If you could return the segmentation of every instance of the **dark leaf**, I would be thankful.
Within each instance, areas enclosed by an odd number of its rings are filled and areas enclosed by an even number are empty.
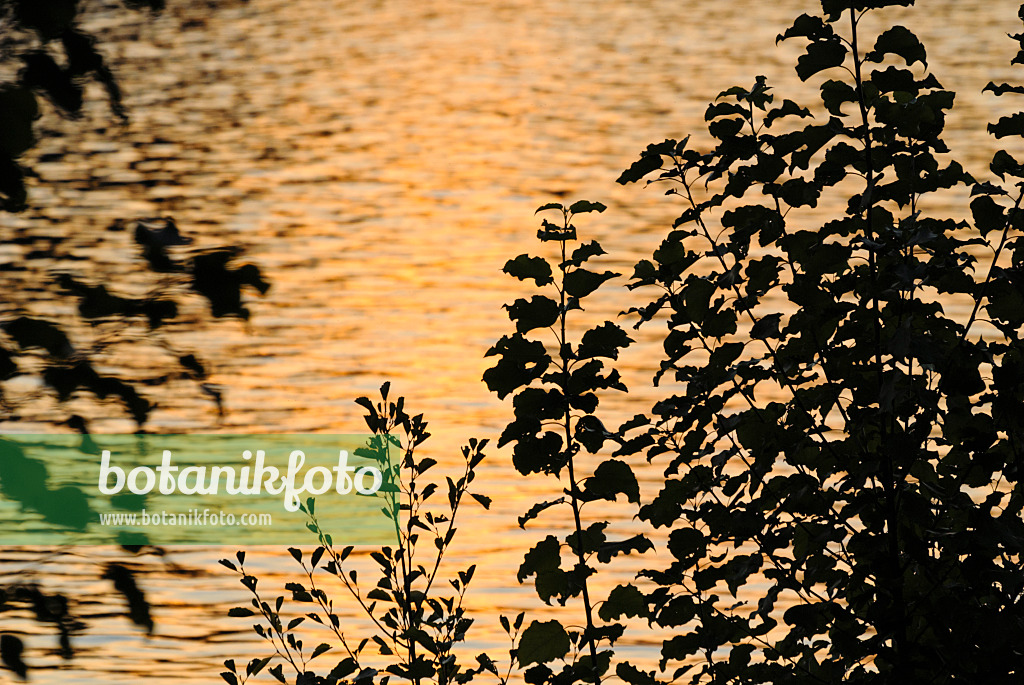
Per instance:
[[[548,203],[539,207],[535,210],[535,214],[545,211],[554,209],[563,210],[564,208],[561,203]]]
[[[765,117],[764,122],[766,127],[770,127],[777,119],[790,116],[797,116],[801,118],[805,118],[813,116],[807,108],[801,107],[791,100],[785,99],[779,107],[771,109]]]
[[[581,244],[572,253],[566,264],[576,267],[580,266],[592,257],[607,254],[596,240]]]
[[[987,125],[988,131],[997,139],[1009,136],[1024,136],[1024,112],[1019,112],[1012,115],[1002,117],[995,123]]]
[[[518,517],[518,523],[521,528],[525,529],[525,524],[531,520],[536,518],[545,510],[553,506],[565,503],[565,498],[558,498],[560,499],[536,503],[531,506],[527,513],[522,516]]]
[[[895,54],[903,58],[909,67],[917,62],[927,65],[925,48],[914,34],[905,27],[897,25],[890,28],[878,36],[873,50],[864,55],[866,60],[876,62],[882,62],[885,54]]]
[[[77,116],[82,108],[83,94],[81,85],[73,80],[70,74],[64,70],[46,52],[38,51],[22,56],[25,66],[19,75],[21,83],[30,88],[42,91],[53,104],[66,115]]]
[[[483,378],[489,389],[503,399],[508,394],[538,378],[544,373],[551,361],[543,344],[538,341],[529,341],[520,334],[502,337],[484,356],[499,356],[498,362],[490,369],[484,372]]]
[[[561,624],[553,620],[545,622],[533,621],[524,631],[520,639],[517,656],[518,664],[522,667],[533,663],[542,664],[550,662],[563,657],[567,654],[571,646],[569,636]]]
[[[564,284],[565,292],[573,297],[582,298],[592,293],[606,281],[619,275],[619,274],[607,271],[601,273],[593,272],[582,268],[578,268],[566,274]]]
[[[603,620],[610,621],[623,617],[646,617],[648,613],[647,600],[637,587],[631,584],[616,586],[610,593],[607,600],[601,604],[598,613]]]
[[[503,272],[521,280],[533,279],[537,286],[543,286],[553,281],[551,268],[547,261],[539,257],[533,257],[524,254],[506,262]]]
[[[830,39],[813,42],[808,45],[805,54],[798,59],[796,71],[800,79],[805,81],[814,75],[824,70],[842,65],[848,50],[838,37],[831,37]]]
[[[660,155],[645,153],[617,178],[616,182],[623,185],[633,182],[637,182],[646,176],[662,167],[662,159]]]
[[[780,337],[779,328],[781,317],[781,313],[774,313],[760,318],[751,328],[750,337],[754,339],[771,339]]]
[[[516,323],[516,328],[519,333],[525,333],[538,328],[544,328],[554,325],[559,319],[560,309],[558,303],[550,298],[543,296],[533,296],[528,300],[520,298],[510,305],[504,306],[508,311],[509,318]]]
[[[629,346],[633,341],[619,326],[609,321],[604,323],[584,333],[577,351],[576,356],[581,359],[601,357],[617,359],[619,350]]]
[[[607,208],[605,205],[599,202],[592,202],[581,200],[572,204],[569,208],[569,213],[574,214],[596,212],[600,213],[604,212]]]
[[[598,466],[593,475],[585,480],[585,489],[584,493],[587,499],[602,499],[614,501],[617,494],[625,494],[629,502],[639,503],[640,494],[638,481],[631,468],[626,462],[615,459],[605,461]]]

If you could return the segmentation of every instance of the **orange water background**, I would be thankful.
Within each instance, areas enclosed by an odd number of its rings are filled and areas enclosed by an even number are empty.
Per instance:
[[[87,27],[98,35],[124,89],[132,123],[114,127],[97,91],[83,120],[66,122],[49,113],[40,123],[47,133],[27,161],[39,173],[26,214],[0,217],[4,233],[46,224],[115,277],[134,253],[130,234],[105,231],[114,219],[170,215],[202,245],[238,244],[274,284],[268,296],[252,303],[252,321],[209,324],[184,333],[224,388],[228,413],[223,421],[195,388],[174,386],[160,395],[150,428],[167,432],[357,432],[364,426],[354,397],[371,395],[385,380],[431,423],[432,437],[422,452],[449,466],[467,437],[496,439],[511,411],[480,383],[488,347],[511,328],[500,307],[526,292],[522,284],[500,274],[505,259],[536,249],[534,208],[549,201],[587,199],[607,203],[609,211],[578,222],[585,237],[598,238],[609,253],[603,265],[624,272],[653,249],[682,208],[656,189],[616,185],[615,179],[648,143],[701,131],[705,106],[719,91],[765,73],[779,96],[805,102],[816,93],[791,70],[801,46],[774,42],[795,16],[817,3],[677,0],[419,1],[254,0],[209,10],[179,1],[156,17],[95,7]],[[124,606],[95,572],[97,562],[124,556],[113,550],[84,548],[43,562],[33,550],[5,551],[0,568],[6,579],[32,577],[75,596],[90,628],[76,639],[77,657],[68,663],[57,656],[55,636],[21,617],[5,615],[4,630],[25,631],[34,682],[218,682],[223,658],[243,660],[266,653],[244,619],[227,618],[227,608],[247,601],[245,591],[215,560],[235,552],[227,539],[223,548],[172,548],[167,557],[136,559],[156,620],[154,635],[146,636],[124,617]],[[929,67],[958,97],[946,139],[972,172],[983,174],[994,147],[983,126],[1009,105],[979,91],[990,80],[1010,79],[1017,5],[1009,1],[936,0],[883,16],[913,27],[929,49]],[[495,615],[544,608],[514,577],[523,554],[548,528],[519,531],[514,520],[536,499],[558,496],[555,482],[518,477],[504,452],[491,449],[475,490],[495,499],[491,511],[468,511],[451,554],[455,563],[479,565],[467,602],[478,623],[470,633],[472,653],[507,649]],[[657,331],[650,330],[619,364],[631,393],[607,398],[606,424],[647,409],[659,394],[646,382],[658,365]],[[251,548],[248,559],[271,594],[298,576],[284,549]],[[649,665],[657,660],[658,634],[630,630],[623,652]],[[588,314],[611,318],[632,302],[618,280]],[[61,410],[41,402],[19,427],[44,426]],[[660,469],[640,466],[646,497],[655,494]],[[603,578],[603,585],[628,580],[637,566],[628,562]],[[122,419],[97,421],[96,430],[132,430]],[[627,509],[611,509],[616,524],[631,530]],[[548,518],[551,530],[568,524]]]

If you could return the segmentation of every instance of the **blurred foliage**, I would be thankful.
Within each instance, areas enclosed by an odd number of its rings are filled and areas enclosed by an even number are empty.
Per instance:
[[[0,209],[15,212],[25,210],[27,198],[23,169],[17,159],[37,143],[36,121],[40,116],[40,98],[45,98],[62,116],[73,119],[80,116],[84,102],[84,87],[91,79],[103,85],[113,114],[121,120],[127,119],[120,88],[97,46],[96,38],[83,31],[79,24],[81,4],[75,0],[3,0],[0,4],[0,58],[7,69],[17,72],[14,79],[0,85]],[[145,5],[157,10],[162,8],[163,2],[125,2],[126,6],[138,9]]]
[[[241,248],[190,248],[193,238],[182,235],[172,218],[162,217],[114,221],[103,240],[105,245],[123,251],[132,249],[125,230],[132,227],[137,258],[118,283],[103,265],[69,247],[75,228],[71,222],[26,229],[4,228],[3,243],[19,255],[0,263],[0,421],[11,424],[28,418],[88,434],[90,420],[109,418],[112,404],[142,431],[157,405],[146,388],[163,387],[163,396],[180,381],[194,384],[224,412],[222,389],[210,381],[210,367],[194,351],[178,347],[171,333],[193,329],[202,320],[201,310],[190,302],[206,303],[212,317],[248,319],[245,292],[265,293],[269,286],[254,263],[240,263]],[[81,25],[88,4],[74,0],[0,0],[0,212],[23,212],[32,205],[25,179],[34,175],[25,160],[43,134],[37,123],[47,107],[63,119],[76,120],[82,116],[88,83],[102,84],[113,118],[126,124],[128,116],[118,83],[96,37],[86,32]],[[43,582],[25,582],[0,586],[0,612],[30,613],[39,623],[56,625],[62,657],[72,657],[71,635],[84,627],[84,621],[73,617],[75,601],[63,594],[46,592]],[[33,497],[46,489],[46,469],[4,468],[19,456],[6,449],[0,456],[0,490],[30,510],[43,506]],[[148,604],[129,563],[108,563],[100,572],[127,604],[128,619],[149,632],[154,627]],[[0,663],[23,678],[27,672],[22,638],[12,633],[0,634]],[[124,1],[129,10],[161,11],[163,0]],[[45,498],[48,520],[60,519],[61,511],[51,506],[60,493]],[[13,472],[37,474],[35,480],[11,482]],[[153,553],[153,548],[125,547],[126,552]],[[124,363],[131,358],[145,360],[143,366]],[[41,560],[53,556],[41,550]]]
[[[174,337],[192,330],[201,323],[203,301],[213,317],[248,320],[250,313],[245,303],[246,290],[262,294],[270,288],[255,263],[239,263],[240,248],[186,249],[193,239],[182,235],[169,217],[132,221],[138,251],[134,269],[124,276],[132,282],[109,285],[95,275],[93,265],[66,253],[44,251],[30,257],[48,266],[48,281],[33,288],[10,287],[0,315],[0,402],[7,422],[20,421],[19,409],[37,409],[43,398],[78,407],[85,396],[101,404],[114,402],[141,430],[156,406],[146,389],[184,382],[196,384],[201,392],[213,400],[220,415],[224,412],[222,388],[211,382],[208,364],[193,350],[180,348]],[[62,422],[81,433],[88,433],[88,420],[76,412]],[[8,263],[9,272],[37,275],[39,270]],[[114,289],[129,287],[141,295],[131,296]],[[141,357],[143,366],[126,364],[127,360]],[[124,222],[114,222],[113,231],[124,231]],[[27,376],[38,378],[38,383],[25,383]],[[59,317],[51,313],[56,307],[63,313]],[[94,409],[101,417],[108,410]]]
[[[62,247],[69,239],[70,228],[62,235],[53,235],[51,230],[22,232],[4,237],[8,244],[21,246],[21,259],[0,264],[7,285],[0,315],[0,401],[7,421],[18,419],[17,406],[40,399],[40,392],[30,393],[19,401],[10,397],[5,381],[34,374],[60,403],[86,392],[101,402],[117,402],[141,429],[155,407],[140,387],[161,385],[175,379],[190,379],[223,410],[221,390],[208,382],[207,366],[190,350],[178,350],[164,332],[183,323],[184,298],[195,294],[206,300],[214,317],[249,318],[243,288],[251,288],[262,295],[269,287],[255,264],[237,264],[242,248],[190,249],[183,257],[176,256],[194,240],[182,234],[172,218],[160,217],[115,221],[110,227],[110,239],[120,239],[120,232],[131,226],[141,256],[131,286],[145,294],[132,297],[116,291],[130,284],[112,283],[99,265]],[[85,85],[94,80],[104,86],[113,116],[124,122],[128,121],[119,86],[98,47],[98,40],[80,28],[85,5],[74,0],[7,0],[0,3],[0,60],[15,77],[0,86],[0,209],[15,213],[25,209],[28,199],[24,180],[28,172],[19,159],[33,147],[38,135],[36,123],[46,102],[63,118],[76,119],[82,112]],[[108,371],[112,360],[143,343],[163,349],[176,370],[152,378],[119,378]],[[50,314],[57,298],[72,298],[78,314],[57,320]],[[162,10],[162,0],[123,3],[130,9]],[[68,425],[87,433],[86,420],[73,414]],[[44,264],[34,269],[28,262]]]

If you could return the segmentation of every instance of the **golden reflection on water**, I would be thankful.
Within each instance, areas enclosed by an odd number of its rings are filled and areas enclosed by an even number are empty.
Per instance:
[[[352,432],[364,426],[353,398],[373,394],[385,379],[431,422],[433,437],[425,449],[444,465],[469,436],[496,438],[510,411],[480,383],[486,348],[510,328],[499,307],[522,294],[521,285],[499,273],[506,259],[534,248],[535,206],[560,198],[601,200],[610,209],[579,226],[607,248],[606,265],[624,273],[655,246],[680,209],[656,190],[617,186],[613,181],[648,143],[701,131],[705,104],[724,88],[766,73],[779,96],[807,102],[817,92],[791,72],[799,45],[774,45],[775,36],[816,3],[676,0],[531,2],[254,0],[206,12],[176,2],[158,19],[101,10],[92,22],[121,77],[133,121],[125,131],[113,128],[99,98],[82,122],[62,122],[48,115],[41,124],[59,133],[43,138],[30,213],[0,217],[4,232],[49,221],[79,249],[118,274],[132,248],[129,234],[104,232],[113,219],[170,214],[205,245],[243,244],[274,283],[267,298],[254,304],[251,324],[219,323],[188,335],[226,389],[227,419],[219,424],[211,406],[185,386],[162,398],[151,428],[165,431]],[[76,551],[45,566],[46,583],[73,590],[91,619],[74,662],[62,663],[45,633],[30,639],[34,681],[109,682],[140,679],[215,683],[223,657],[246,659],[264,652],[244,620],[226,618],[227,608],[247,601],[241,587],[214,562],[234,549],[174,549],[169,557],[140,559],[157,624],[152,637],[132,628],[93,565],[117,554],[107,549]],[[1008,78],[1017,3],[938,0],[888,15],[909,22],[929,47],[930,65],[946,87],[960,92],[946,139],[974,170],[983,170],[993,148],[982,125],[999,112],[995,98],[979,95],[986,82]],[[471,632],[473,649],[505,649],[495,611],[539,610],[531,592],[512,581],[523,552],[545,529],[517,530],[514,520],[533,500],[552,496],[552,483],[515,477],[505,455],[492,450],[478,488],[496,500],[491,512],[473,512],[452,552],[458,561],[475,560],[480,568],[468,601],[480,620]],[[657,395],[645,387],[659,356],[653,328],[624,357],[620,367],[632,393],[607,399],[607,424],[646,409]],[[295,568],[283,550],[253,548],[249,557],[269,588],[295,578]],[[657,637],[636,632],[623,641],[629,655],[655,662]],[[631,302],[619,285],[587,315],[612,318]],[[16,551],[5,556],[4,572],[18,573],[34,556]],[[637,567],[628,562],[600,580],[610,586],[631,576]],[[660,472],[655,466],[642,474],[651,495]],[[109,432],[130,429],[123,421],[100,424]],[[612,511],[620,525],[629,525],[627,510]],[[44,423],[54,409],[43,407],[35,418]]]

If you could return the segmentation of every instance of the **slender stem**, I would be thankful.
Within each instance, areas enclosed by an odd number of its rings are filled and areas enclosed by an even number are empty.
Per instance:
[[[279,615],[269,609],[269,604],[263,601],[254,584],[250,589],[251,594],[255,597],[259,609],[262,615],[268,622],[270,629],[266,634],[266,638],[270,641],[278,656],[282,657],[288,661],[298,675],[305,670],[297,663],[295,658],[288,646],[281,620]],[[274,638],[275,633],[283,648],[284,652],[279,649]],[[240,563],[239,568],[243,577],[248,575],[245,571],[244,566]]]
[[[315,568],[311,566],[306,572],[310,585],[310,594],[317,602],[323,611],[327,618],[326,624],[338,639],[349,656],[360,670],[359,661],[359,655],[351,649],[342,631],[331,621],[330,616],[332,612],[332,608],[327,599],[325,593],[318,588],[314,576]],[[303,564],[304,571],[307,568]]]
[[[402,582],[405,602],[403,609],[406,631],[405,637],[407,648],[410,668],[419,673],[414,666],[417,658],[416,651],[416,640],[412,637],[411,632],[419,629],[418,617],[420,613],[419,602],[413,603],[411,596],[412,590],[412,584],[410,572],[413,566],[412,536],[413,532],[414,507],[413,494],[415,490],[416,470],[413,466],[410,470],[410,484],[407,495],[408,508],[409,514],[403,540],[399,551],[401,560]],[[408,445],[406,449],[405,460],[406,464],[414,464],[413,453],[415,446],[415,440],[410,436]],[[414,685],[420,685],[421,679],[418,674],[412,678]]]
[[[380,633],[391,640],[393,650],[396,654],[402,650],[394,630],[382,624],[379,618],[372,612],[355,584],[345,574],[343,570],[344,561],[332,545],[327,545],[324,533],[317,520],[313,517],[312,521],[317,530],[320,541],[327,551],[335,565],[333,575],[341,581],[348,592],[358,603],[366,616],[372,621]]]
[[[893,455],[887,444],[887,423],[880,413],[879,429],[881,437],[880,446],[882,453],[882,470],[888,563],[890,568],[890,589],[895,617],[893,643],[896,679],[900,682],[906,681],[907,671],[906,651],[907,631],[906,608],[904,604],[903,579],[898,525],[899,519],[898,493]],[[875,236],[872,216],[874,181],[871,132],[858,47],[857,20],[854,9],[850,8],[851,30],[851,50],[853,57],[855,86],[863,129],[863,139],[866,170],[866,186],[862,204],[866,226],[866,237],[872,241]],[[875,252],[869,248],[869,266],[871,282],[871,296],[875,337],[875,363],[878,380],[878,388],[882,387],[884,372],[881,349],[881,319],[877,295],[877,268]]]
[[[467,486],[458,490],[456,499],[452,508],[447,527],[444,535],[439,537],[447,542],[452,534],[458,510]],[[432,571],[427,577],[426,584],[423,591],[424,597],[428,594],[431,587],[438,574],[438,571],[445,554],[447,547],[447,543],[438,550]],[[471,468],[470,463],[471,455],[467,455],[467,459],[462,479],[462,483],[468,483]]]
[[[566,334],[566,296],[565,289],[566,267],[566,242],[563,238],[560,242],[561,252],[560,270],[562,278],[559,290],[560,302],[560,355],[562,375],[562,390],[565,403],[564,416],[565,449],[568,456],[567,465],[570,488],[570,502],[573,513],[576,537],[577,570],[582,576],[582,592],[586,621],[586,632],[595,684],[600,685],[601,680],[598,671],[596,639],[592,607],[588,586],[588,578],[584,573],[586,568],[583,550],[583,537],[577,484],[574,471],[574,443],[571,430],[571,409],[569,403],[569,370],[570,361],[568,357]],[[568,227],[568,215],[565,222]]]
[[[817,332],[811,329],[812,340],[819,356],[822,360],[821,365],[822,372],[827,383],[834,385],[827,366],[824,361],[824,349],[818,339]],[[753,137],[758,150],[761,151],[761,142],[758,136],[758,130],[755,126],[754,121],[755,116],[753,102],[749,103],[750,125]],[[781,204],[778,193],[772,193],[776,211],[783,223],[783,232],[785,235],[785,216],[782,211]],[[849,424],[849,418],[845,409],[839,400],[839,395],[837,394],[835,405],[844,421]],[[786,259],[794,284],[797,280],[797,274],[793,260],[787,252]],[[739,290],[734,284],[733,288],[739,298]],[[822,415],[823,424],[827,419],[827,415]],[[692,205],[692,195],[687,186],[687,191],[691,198]],[[752,317],[751,311],[747,309],[747,314]],[[774,351],[769,347],[770,351],[774,358]],[[766,347],[769,344],[765,340]],[[838,393],[841,394],[841,387]]]

